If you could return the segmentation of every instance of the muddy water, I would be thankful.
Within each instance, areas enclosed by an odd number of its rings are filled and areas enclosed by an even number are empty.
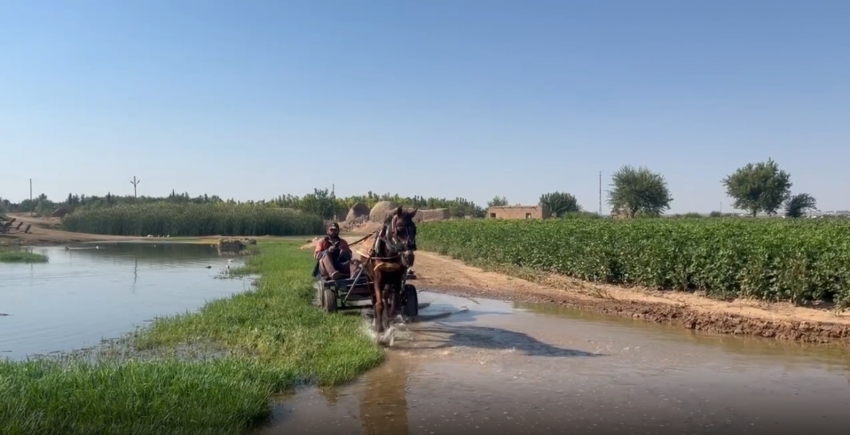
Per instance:
[[[701,335],[694,332],[635,321],[611,319],[549,309],[542,315],[536,307],[518,308],[503,302],[462,298],[422,292],[419,301],[431,304],[420,312],[424,319],[401,330],[385,364],[347,386],[327,389],[307,388],[284,399],[275,409],[271,424],[257,432],[264,434],[302,433],[307,434],[452,434],[587,433],[708,434],[731,433],[770,434],[803,433],[850,434],[850,358],[847,351],[835,348],[781,345],[770,341]]]
[[[148,322],[157,316],[176,314],[197,309],[207,301],[230,295],[250,287],[250,279],[214,279],[230,268],[242,263],[238,258],[228,262],[228,258],[219,256],[215,247],[184,244],[107,244],[73,246],[68,251],[63,247],[33,248],[33,252],[47,255],[50,261],[45,264],[0,264],[0,313],[9,314],[0,318],[0,357],[18,360],[31,355],[74,350],[99,344],[101,339],[116,338]]]

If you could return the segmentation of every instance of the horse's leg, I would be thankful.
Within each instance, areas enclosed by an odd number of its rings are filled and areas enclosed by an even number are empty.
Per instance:
[[[400,305],[400,301],[399,299],[400,293],[398,290],[399,283],[394,283],[391,287],[390,299],[390,303],[391,307],[389,317],[391,319],[395,319],[398,314],[398,310]]]
[[[383,321],[384,313],[384,298],[382,286],[383,277],[381,271],[376,271],[374,279],[374,307],[373,307],[375,322],[375,332],[380,335],[384,332],[384,325]]]
[[[395,307],[394,298],[394,288],[393,284],[386,284],[383,291],[383,295],[386,302],[385,313],[383,321],[385,322],[385,328],[389,328],[391,324],[394,314]]]

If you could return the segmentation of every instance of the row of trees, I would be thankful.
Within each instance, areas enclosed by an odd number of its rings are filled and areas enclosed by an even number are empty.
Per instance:
[[[754,216],[761,212],[774,216],[784,204],[786,217],[799,217],[816,207],[816,199],[807,193],[791,194],[790,174],[780,169],[775,161],[769,159],[765,162],[747,164],[721,180],[727,193],[734,201],[733,206]],[[247,201],[247,203],[266,204],[271,207],[289,208],[320,216],[325,219],[342,218],[355,203],[362,203],[371,208],[379,201],[390,201],[403,206],[424,209],[447,208],[452,217],[484,217],[487,210],[464,198],[447,199],[443,198],[403,197],[397,195],[368,193],[344,198],[337,197],[327,189],[316,189],[311,193],[301,196],[283,195],[269,201]],[[613,174],[607,202],[616,212],[630,217],[641,216],[657,216],[668,210],[673,199],[665,178],[645,167],[636,168],[626,165]],[[105,196],[92,196],[69,194],[65,202],[55,203],[42,194],[32,201],[28,199],[18,204],[0,198],[0,211],[35,211],[41,215],[49,214],[57,207],[96,209],[124,204],[137,204],[166,202],[179,204],[184,203],[237,202],[231,199],[226,201],[217,196],[203,195],[191,198],[188,193],[177,194],[174,190],[168,197],[137,197],[133,195],[117,196],[110,193]],[[555,217],[596,214],[584,211],[573,194],[557,191],[540,195],[539,203],[548,206]],[[508,205],[507,197],[497,196],[487,203],[487,207]]]
[[[733,205],[736,209],[748,211],[753,217],[763,212],[773,217],[783,205],[786,217],[801,217],[808,211],[816,208],[816,199],[809,194],[803,192],[792,196],[791,189],[790,173],[780,169],[774,159],[769,159],[765,162],[747,164],[724,178],[722,182],[728,196],[734,200]],[[640,214],[653,216],[658,215],[669,208],[673,199],[666,181],[662,175],[652,172],[646,167],[635,168],[630,166],[624,166],[613,175],[612,189],[608,194],[608,202],[615,210],[622,211],[630,217]]]
[[[722,182],[726,189],[726,193],[734,200],[733,206],[740,210],[744,210],[755,216],[762,212],[772,216],[783,206],[787,217],[801,217],[808,211],[816,208],[816,199],[809,194],[803,192],[792,196],[791,189],[790,173],[780,169],[774,160],[769,159],[765,162],[750,163],[724,178]],[[618,213],[628,217],[643,216],[658,216],[669,209],[673,199],[665,178],[660,174],[651,171],[645,167],[636,168],[626,164],[613,174],[611,188],[608,192],[607,203]],[[540,204],[547,205],[557,218],[584,212],[573,195],[563,192],[554,192],[542,195],[539,200]],[[497,196],[488,202],[488,206],[508,206],[508,199],[502,196]],[[719,216],[721,212],[712,212],[711,216]]]
[[[801,217],[808,211],[816,208],[816,199],[809,194],[803,192],[792,196],[791,189],[790,173],[780,169],[774,159],[769,159],[765,162],[747,164],[724,178],[722,182],[728,196],[734,200],[733,205],[736,209],[748,211],[753,217],[762,212],[772,216],[784,205],[786,217]],[[623,212],[630,217],[640,214],[645,215],[658,215],[669,208],[673,199],[666,181],[662,175],[652,172],[646,167],[635,168],[630,166],[625,166],[613,174],[612,190],[608,192],[608,203],[616,210]]]
[[[175,204],[201,204],[221,202],[257,204],[272,207],[288,208],[319,216],[325,219],[344,218],[353,204],[362,203],[371,208],[380,201],[391,201],[407,207],[417,207],[422,209],[447,208],[452,216],[457,217],[471,216],[482,217],[486,214],[486,210],[469,200],[462,198],[449,199],[441,198],[427,198],[419,196],[408,197],[386,194],[379,195],[372,192],[362,195],[339,198],[327,189],[315,189],[312,193],[301,196],[291,195],[283,195],[271,200],[250,201],[238,202],[231,199],[226,200],[214,195],[210,196],[206,194],[192,197],[187,193],[179,194],[173,191],[170,195],[165,197],[136,196],[132,195],[119,196],[109,193],[105,196],[81,195],[70,193],[64,201],[56,202],[52,201],[42,194],[30,201],[29,199],[16,203],[0,198],[0,212],[34,212],[40,215],[49,215],[58,208],[64,207],[72,211],[84,209],[92,210],[130,204],[170,203]]]

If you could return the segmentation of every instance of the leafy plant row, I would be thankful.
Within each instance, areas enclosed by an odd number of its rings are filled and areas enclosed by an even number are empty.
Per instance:
[[[260,205],[227,203],[187,204],[152,203],[135,205],[124,205],[113,207],[78,211],[64,218],[63,228],[70,231],[101,234],[134,236],[159,235],[182,236],[204,236],[211,235],[234,236],[260,236],[264,235],[283,236],[318,234],[323,233],[323,220],[319,217],[292,210]]]
[[[560,274],[591,281],[681,290],[698,289],[710,296],[727,298],[740,296],[776,301],[833,301],[845,306],[850,305],[850,223],[841,221],[734,219],[691,220],[677,219],[642,219],[625,221],[599,220],[546,220],[540,221],[474,220],[431,222],[419,226],[418,240],[423,248],[475,263],[515,266]]]

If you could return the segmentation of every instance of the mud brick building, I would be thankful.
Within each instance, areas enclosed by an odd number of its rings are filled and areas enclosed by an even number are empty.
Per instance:
[[[512,206],[497,206],[489,207],[487,218],[504,219],[546,219],[551,217],[551,210],[545,205],[528,206],[522,205],[516,205]]]

